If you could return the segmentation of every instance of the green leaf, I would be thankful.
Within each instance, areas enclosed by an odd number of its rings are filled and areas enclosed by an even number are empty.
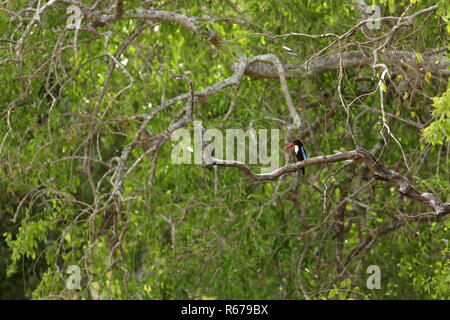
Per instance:
[[[423,64],[424,61],[422,55],[418,52],[415,53],[416,59],[418,62],[418,63]]]
[[[329,291],[328,296],[329,299],[333,298],[338,292],[337,288],[333,288],[333,289]]]

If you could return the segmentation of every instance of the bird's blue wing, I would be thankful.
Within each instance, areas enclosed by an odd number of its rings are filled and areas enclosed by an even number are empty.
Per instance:
[[[301,147],[301,149],[303,156],[304,160],[308,159],[307,158],[307,155],[305,150],[304,147]]]

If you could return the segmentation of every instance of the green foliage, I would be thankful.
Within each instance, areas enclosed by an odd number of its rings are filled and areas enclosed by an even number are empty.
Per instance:
[[[435,97],[433,101],[433,105],[434,109],[432,113],[436,120],[431,123],[423,132],[423,136],[426,140],[434,145],[437,144],[443,144],[443,141],[448,142],[450,139],[450,81],[449,79],[448,87],[447,91],[442,94],[442,96]],[[438,3],[439,13],[443,18],[447,22],[446,29],[447,34],[450,34],[450,7],[448,2],[440,1]],[[450,49],[450,44],[447,44],[448,51]],[[447,53],[447,58],[450,57]]]
[[[370,299],[370,294],[366,294],[362,293],[360,288],[356,286],[353,289],[351,285],[352,281],[350,278],[346,278],[346,279],[340,282],[339,286],[335,285],[333,289],[329,290],[326,296],[319,294],[322,300],[323,299],[346,300],[366,300]]]
[[[434,109],[432,113],[437,120],[434,121],[424,130],[423,135],[426,140],[433,144],[442,144],[448,142],[450,139],[450,81],[449,83],[449,88],[442,96],[434,98],[434,102],[433,105]]]
[[[434,299],[441,299],[450,300],[450,259],[449,255],[448,242],[446,247],[442,252],[442,261],[437,261],[433,269],[433,275],[419,283],[419,284],[423,286],[427,293]]]
[[[331,43],[336,38],[272,37],[293,32],[317,35],[325,32],[340,35],[359,22],[360,13],[346,1],[279,0],[275,1],[232,1],[245,14],[239,15],[226,1],[125,1],[127,11],[146,5],[201,18],[197,34],[174,22],[151,22],[131,41],[126,41],[131,33],[143,25],[136,19],[121,20],[95,29],[99,32],[112,31],[109,40],[80,28],[75,41],[75,32],[64,29],[67,5],[59,1],[48,9],[25,38],[22,59],[18,58],[14,43],[2,42],[0,83],[2,91],[0,135],[0,227],[3,235],[0,245],[0,298],[67,299],[305,299],[449,299],[448,244],[448,221],[408,223],[370,242],[376,230],[398,222],[397,217],[425,213],[429,208],[414,200],[401,198],[394,186],[373,179],[361,166],[308,166],[306,178],[292,174],[272,182],[250,183],[237,168],[204,169],[199,165],[174,165],[170,159],[173,143],[169,140],[158,149],[157,165],[151,185],[154,149],[144,156],[145,148],[133,148],[125,164],[124,183],[115,191],[117,160],[136,135],[145,117],[166,100],[189,91],[187,83],[172,75],[180,74],[189,78],[198,91],[230,77],[239,54],[249,57],[273,52],[286,64],[299,64]],[[359,99],[361,89],[377,90],[378,76],[372,69],[352,67],[287,81],[297,111],[302,115],[303,127],[293,134],[309,134],[305,143],[311,156],[351,150],[358,146],[370,149],[379,142],[384,146],[378,154],[380,162],[409,177],[420,190],[432,191],[445,202],[448,195],[448,146],[450,127],[450,94],[433,75],[409,70],[391,80],[401,89],[407,75],[415,79],[414,95],[408,86],[396,97],[392,84],[383,83],[388,124],[404,148],[413,172],[404,169],[401,149],[384,133],[379,93]],[[290,117],[278,80],[243,78],[238,91],[232,86],[197,102],[194,116],[209,128],[280,129],[282,142]],[[423,68],[428,48],[446,46],[436,27],[446,15],[441,1],[438,16],[420,17],[417,26],[400,28],[386,50],[406,50],[416,53],[417,63]],[[184,105],[184,100],[159,112],[146,126],[153,135],[162,135]],[[0,23],[2,38],[19,40],[27,25],[2,13]],[[382,271],[382,290],[366,289],[366,266],[378,264]],[[67,290],[68,266],[77,265],[82,269],[81,290]],[[343,46],[342,52],[353,50],[357,41],[367,53],[373,50],[362,31],[357,31]],[[378,1],[390,15],[400,15],[409,4],[386,0]],[[343,270],[339,256],[347,257],[368,239],[368,244]],[[5,10],[16,12],[29,7],[29,1],[8,1]],[[409,14],[433,5],[436,1],[413,1]],[[223,40],[219,48],[202,36],[212,30]],[[223,120],[234,100],[237,105],[228,122]],[[384,35],[391,27],[385,25],[373,35]],[[112,53],[128,74],[105,53]],[[337,104],[336,113],[325,119],[326,114]],[[237,18],[236,23],[210,17]],[[418,126],[431,122],[422,135]],[[334,46],[323,55],[339,52]],[[324,119],[315,129],[309,129],[320,119]],[[432,111],[428,97],[435,97]],[[338,221],[339,213],[344,215],[343,225]],[[111,6],[100,1],[99,9]],[[341,106],[340,94],[347,105]],[[55,99],[44,93],[50,90]]]

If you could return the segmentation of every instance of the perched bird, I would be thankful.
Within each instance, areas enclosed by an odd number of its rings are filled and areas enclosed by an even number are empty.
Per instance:
[[[294,147],[294,152],[298,162],[299,161],[300,161],[308,159],[307,158],[306,150],[305,149],[303,143],[300,139],[297,139],[288,145],[284,147],[284,150]],[[305,168],[302,168],[302,172],[304,176],[305,174]]]

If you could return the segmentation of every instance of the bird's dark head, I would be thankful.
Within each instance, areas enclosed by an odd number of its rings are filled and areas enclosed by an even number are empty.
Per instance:
[[[285,149],[283,150],[286,150],[295,146],[298,146],[299,148],[303,146],[303,141],[299,139],[294,140],[292,143],[291,143],[283,148]]]

